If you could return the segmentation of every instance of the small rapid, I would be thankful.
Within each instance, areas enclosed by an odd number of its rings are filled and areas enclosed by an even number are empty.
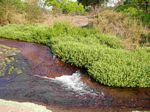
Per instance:
[[[91,88],[84,83],[81,79],[81,75],[80,71],[77,71],[71,75],[65,75],[58,77],[53,78],[49,78],[45,76],[41,76],[35,75],[38,77],[48,79],[56,83],[59,83],[62,87],[63,88],[67,89],[65,90],[73,91],[79,94],[80,95],[88,94],[93,95],[95,96],[99,94],[97,91]],[[101,95],[104,96],[104,94],[102,91]]]

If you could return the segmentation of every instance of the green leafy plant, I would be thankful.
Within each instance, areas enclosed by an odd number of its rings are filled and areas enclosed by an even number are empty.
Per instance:
[[[46,3],[47,5],[52,6],[53,6],[53,11],[55,12],[59,12],[67,14],[69,13],[70,14],[84,14],[85,10],[84,11],[84,6],[81,4],[80,3],[68,0],[63,0],[59,1],[55,0],[47,0]]]

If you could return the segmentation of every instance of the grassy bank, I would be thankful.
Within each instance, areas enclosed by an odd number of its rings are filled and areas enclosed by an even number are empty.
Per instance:
[[[2,38],[15,39],[19,40],[24,41],[39,43],[49,46],[52,50],[54,54],[61,58],[65,62],[73,64],[80,67],[86,68],[88,71],[90,76],[100,83],[111,86],[118,87],[150,87],[150,48],[142,48],[131,52],[123,49],[122,41],[117,38],[113,36],[106,35],[99,33],[96,29],[78,28],[70,25],[64,24],[56,24],[51,27],[44,26],[28,25],[9,25],[0,27],[0,37]]]

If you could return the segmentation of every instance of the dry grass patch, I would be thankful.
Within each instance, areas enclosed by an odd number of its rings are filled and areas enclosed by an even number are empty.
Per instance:
[[[148,28],[143,26],[139,21],[132,19],[121,13],[110,10],[105,10],[101,12],[100,12],[97,17],[93,22],[93,23],[101,32],[106,33],[113,35],[116,35],[117,37],[121,37],[124,41],[125,44],[128,49],[131,49],[139,46],[139,41],[141,40],[141,36],[146,34],[150,33],[149,29]]]

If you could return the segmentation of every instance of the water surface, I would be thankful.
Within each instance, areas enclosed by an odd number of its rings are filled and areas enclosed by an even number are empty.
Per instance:
[[[0,99],[12,100],[19,101],[25,101],[37,103],[45,105],[50,108],[55,112],[84,112],[82,111],[91,112],[101,112],[99,111],[106,112],[126,112],[134,110],[150,110],[150,88],[114,88],[101,85],[97,83],[90,78],[85,71],[78,68],[70,65],[63,62],[51,53],[49,48],[45,46],[37,44],[31,43],[21,42],[10,40],[0,39],[0,44],[2,44],[19,49],[21,52],[16,55],[17,63],[21,64],[19,66],[23,68],[24,72],[20,75],[16,75],[11,81],[4,83],[0,80],[0,95]]]

